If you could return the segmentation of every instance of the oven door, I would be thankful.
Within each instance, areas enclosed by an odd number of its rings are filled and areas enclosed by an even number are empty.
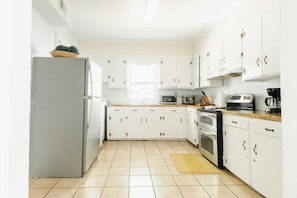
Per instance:
[[[201,128],[207,129],[211,131],[216,131],[217,129],[217,117],[216,113],[204,112],[199,110],[198,113],[198,123]]]
[[[217,166],[218,166],[218,154],[217,141],[217,137],[216,133],[212,132],[210,132],[200,127],[199,128],[199,150],[203,156],[204,156],[213,163]]]

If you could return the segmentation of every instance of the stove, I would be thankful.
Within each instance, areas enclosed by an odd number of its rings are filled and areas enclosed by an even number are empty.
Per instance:
[[[232,94],[234,95],[230,95],[225,98],[226,105],[226,109],[229,110],[255,110],[255,98],[254,94]]]

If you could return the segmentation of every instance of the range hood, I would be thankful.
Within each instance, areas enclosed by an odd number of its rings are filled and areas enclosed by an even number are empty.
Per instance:
[[[242,68],[241,66],[239,67],[235,67],[222,69],[221,71],[208,77],[208,80],[223,79],[228,78],[241,76],[242,74]]]

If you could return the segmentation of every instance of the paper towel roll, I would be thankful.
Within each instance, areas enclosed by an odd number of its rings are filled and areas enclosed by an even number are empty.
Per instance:
[[[217,106],[220,107],[226,107],[225,98],[225,93],[221,92],[218,94],[218,102]]]

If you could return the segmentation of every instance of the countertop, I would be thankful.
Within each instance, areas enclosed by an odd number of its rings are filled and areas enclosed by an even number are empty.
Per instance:
[[[241,110],[243,111],[237,110],[222,110],[223,115],[224,114],[228,114],[232,115],[241,116],[252,118],[262,119],[266,120],[273,121],[281,122],[281,114],[279,113],[272,114],[268,113],[265,113],[265,111],[261,111],[255,110],[256,111]]]
[[[261,111],[257,110],[253,111],[243,110],[229,110],[223,109],[221,110],[223,114],[228,114],[233,115],[246,117],[251,118],[262,119],[266,120],[273,121],[281,122],[281,114],[277,113],[278,114],[273,114],[265,113],[265,111]],[[203,108],[203,106],[199,105],[195,105],[177,104],[108,104],[108,106],[113,107],[118,107],[122,106],[122,107],[126,106],[137,107],[189,107],[199,109]]]

